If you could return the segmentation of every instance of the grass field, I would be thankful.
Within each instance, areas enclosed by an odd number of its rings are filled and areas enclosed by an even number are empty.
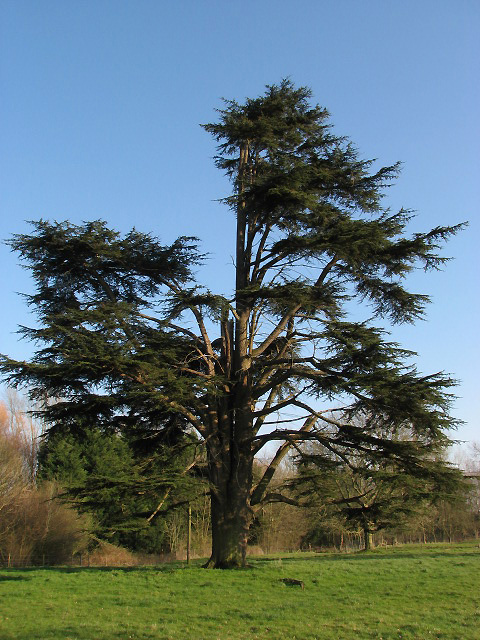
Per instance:
[[[0,569],[0,639],[42,640],[189,639],[193,640],[266,639],[280,640],[347,639],[435,639],[478,640],[480,636],[480,550],[477,543],[465,543],[457,545],[404,546],[354,554],[301,554],[251,559],[252,568],[236,571],[203,570],[198,566],[170,566],[126,569],[106,568]],[[302,580],[306,588],[284,583],[283,579]]]

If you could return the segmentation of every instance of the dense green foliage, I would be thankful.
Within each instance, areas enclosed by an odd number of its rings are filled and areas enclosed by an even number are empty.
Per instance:
[[[52,431],[43,441],[39,454],[39,481],[54,480],[62,487],[63,499],[73,504],[82,512],[87,512],[93,516],[90,531],[98,538],[138,551],[157,553],[170,551],[170,542],[167,533],[170,513],[193,501],[206,490],[201,480],[186,476],[182,473],[186,463],[196,457],[193,439],[183,438],[167,447],[151,442],[147,453],[144,440],[133,442],[118,434],[101,432],[97,429],[85,428],[73,432]],[[157,508],[161,500],[161,509]]]
[[[478,579],[480,555],[475,544],[394,547],[364,554],[303,554],[254,559],[250,570],[235,572],[213,572],[207,575],[197,567],[185,568],[166,566],[158,568],[110,569],[0,570],[0,621],[3,640],[62,640],[66,638],[108,640],[123,638],[166,640],[209,640],[219,638],[237,640],[274,638],[278,640],[333,640],[401,639],[474,640],[478,637],[479,609]],[[302,580],[305,588],[285,583],[284,579]]]
[[[412,214],[404,209],[393,214],[381,204],[386,189],[399,173],[398,165],[374,169],[374,162],[363,160],[349,141],[333,134],[326,109],[310,105],[310,91],[285,81],[258,98],[239,103],[227,100],[217,122],[204,127],[218,142],[217,166],[231,178],[234,190],[226,202],[236,215],[235,282],[227,295],[214,294],[196,283],[192,270],[202,259],[194,240],[184,237],[165,247],[154,237],[134,230],[123,237],[100,221],[82,224],[35,222],[32,235],[16,235],[10,243],[33,273],[37,289],[28,300],[39,316],[38,328],[22,328],[22,333],[39,345],[31,362],[17,362],[3,356],[1,368],[11,384],[28,384],[33,398],[43,402],[42,417],[53,427],[78,431],[81,423],[148,443],[152,434],[167,441],[172,425],[182,433],[194,429],[205,446],[212,515],[212,567],[240,566],[244,563],[248,530],[254,516],[267,502],[290,499],[270,486],[281,461],[298,442],[315,441],[328,455],[359,451],[373,464],[386,458],[400,473],[439,479],[429,462],[448,442],[446,431],[455,423],[449,415],[451,378],[442,374],[420,375],[410,361],[411,353],[388,341],[376,321],[411,322],[422,316],[428,297],[407,291],[404,278],[415,268],[436,269],[446,260],[438,254],[439,246],[460,227],[442,227],[409,236],[407,229]],[[281,444],[262,476],[254,480],[253,460],[266,444]],[[364,303],[371,321],[351,317],[348,312]],[[359,427],[357,417],[375,416],[374,427],[367,420]]]

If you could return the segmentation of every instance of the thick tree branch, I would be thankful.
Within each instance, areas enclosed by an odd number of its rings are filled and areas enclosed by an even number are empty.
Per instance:
[[[257,274],[265,247],[269,235],[271,231],[271,227],[268,223],[264,230],[261,238],[258,245],[251,275],[251,282],[257,284],[258,282],[257,278]]]
[[[252,353],[252,357],[256,357],[262,354],[285,329],[291,319],[295,314],[301,307],[301,305],[297,305],[285,314],[275,328],[269,335],[258,347],[254,349]]]
[[[190,306],[190,308],[195,317],[201,334],[203,339],[207,355],[210,357],[206,359],[206,361],[208,367],[209,373],[212,377],[215,373],[215,368],[214,361],[216,358],[210,339],[206,330],[204,321],[203,316],[199,309],[194,306]]]
[[[269,415],[282,409],[293,404],[293,401],[303,392],[299,392],[290,396],[290,397],[275,405],[265,406],[260,410],[251,412],[252,417],[260,417]]]
[[[320,286],[324,281],[326,277],[331,270],[339,260],[339,257],[335,255],[325,266],[315,284],[315,286]]]
[[[276,503],[285,503],[297,507],[301,507],[303,506],[299,501],[287,496],[277,492],[270,492],[265,494],[261,504]]]
[[[292,443],[292,438],[290,440],[281,445],[252,494],[250,502],[252,506],[256,505],[262,501],[269,485],[278,467],[290,450]],[[296,432],[297,439],[302,439],[299,437],[302,433],[304,435],[310,431],[315,425],[317,418],[316,416],[310,416],[305,422],[300,431]]]

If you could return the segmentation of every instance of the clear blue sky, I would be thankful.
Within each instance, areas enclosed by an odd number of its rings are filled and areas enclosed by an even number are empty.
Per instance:
[[[241,99],[261,94],[265,85],[286,77],[312,88],[315,101],[329,109],[336,133],[350,136],[365,158],[377,158],[382,165],[403,161],[403,174],[385,202],[394,209],[404,206],[419,211],[412,230],[469,220],[470,228],[448,244],[446,254],[455,258],[442,273],[414,274],[410,288],[433,296],[426,323],[392,329],[393,338],[419,353],[418,366],[424,373],[445,370],[461,380],[454,414],[467,422],[455,435],[463,440],[480,440],[478,372],[479,351],[479,234],[480,151],[479,121],[480,3],[476,0],[296,0],[178,0],[174,3],[160,0],[2,0],[0,4],[0,239],[27,230],[26,220],[40,218],[79,221],[101,217],[122,231],[132,227],[156,233],[165,243],[182,234],[199,236],[213,257],[201,276],[212,287],[227,290],[234,247],[232,214],[214,201],[230,188],[211,160],[215,144],[198,124],[213,121],[222,96]],[[30,291],[30,281],[6,246],[0,246],[1,290],[0,351],[16,357],[29,357],[31,345],[17,342],[16,326],[33,322],[16,291]]]

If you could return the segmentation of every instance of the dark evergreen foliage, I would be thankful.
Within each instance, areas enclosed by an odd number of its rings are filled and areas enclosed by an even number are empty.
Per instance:
[[[169,541],[166,535],[165,520],[172,511],[181,508],[205,491],[204,483],[199,479],[183,474],[184,467],[195,457],[195,444],[192,439],[177,435],[170,439],[161,433],[143,434],[143,438],[129,441],[128,434],[106,433],[96,429],[79,427],[75,431],[51,430],[43,440],[40,448],[38,478],[40,482],[52,480],[62,487],[61,498],[75,505],[79,511],[91,514],[92,520],[91,531],[97,539],[104,539],[135,551],[170,552]],[[157,506],[161,500],[161,510]]]
[[[212,509],[212,567],[238,566],[244,562],[248,527],[261,503],[272,499],[268,486],[281,460],[301,441],[315,441],[327,451],[358,450],[376,460],[386,458],[406,471],[424,468],[426,453],[447,443],[445,431],[454,424],[448,413],[452,380],[442,374],[419,376],[406,351],[388,341],[373,321],[386,318],[395,323],[413,322],[422,316],[428,297],[407,291],[404,278],[415,268],[438,269],[446,260],[437,253],[444,240],[459,230],[460,225],[407,235],[410,211],[392,213],[381,204],[384,193],[399,173],[399,164],[374,170],[374,162],[362,160],[349,140],[333,135],[326,110],[310,104],[310,91],[285,81],[243,104],[227,100],[217,123],[204,125],[218,142],[217,166],[231,178],[234,190],[226,202],[236,216],[236,280],[231,298],[214,294],[196,285],[190,268],[202,259],[193,239],[183,238],[165,248],[154,237],[134,231],[122,237],[99,221],[77,226],[67,223],[35,222],[33,234],[16,236],[10,243],[32,270],[38,292],[28,300],[39,314],[40,329],[22,328],[23,334],[39,345],[30,363],[3,358],[2,369],[11,384],[28,383],[36,399],[56,398],[42,410],[47,422],[76,430],[79,420],[111,432],[141,434],[151,429],[165,434],[171,419],[184,430],[195,429],[206,446]],[[253,482],[253,458],[269,441],[281,444],[270,465],[258,482]],[[373,320],[363,323],[349,318],[347,309],[364,301]],[[376,415],[376,431],[355,425],[354,415]],[[393,435],[403,427],[414,436],[415,448]],[[207,320],[216,319],[218,333],[209,337]],[[378,434],[378,423],[383,424],[385,437]],[[341,414],[331,404],[338,399]]]

